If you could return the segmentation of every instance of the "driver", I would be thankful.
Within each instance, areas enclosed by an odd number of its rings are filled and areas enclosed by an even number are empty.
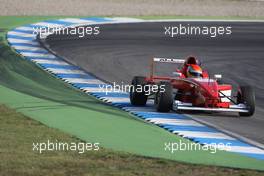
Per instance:
[[[184,76],[188,78],[189,77],[203,77],[203,71],[200,66],[200,62],[193,56],[189,56],[186,60],[185,63],[184,63],[181,71],[184,75]]]
[[[198,78],[202,77],[203,73],[203,72],[200,66],[199,65],[191,64],[187,67],[186,76],[186,77],[191,78]]]

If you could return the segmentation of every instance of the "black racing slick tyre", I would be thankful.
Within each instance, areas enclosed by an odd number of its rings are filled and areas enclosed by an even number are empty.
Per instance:
[[[253,88],[250,86],[240,86],[240,91],[238,91],[237,98],[237,102],[238,104],[241,103],[245,104],[248,110],[248,112],[239,112],[239,115],[242,116],[252,116],[254,114],[255,110],[255,94]]]
[[[172,109],[173,103],[173,88],[170,82],[160,82],[159,87],[159,91],[156,93],[155,98],[155,106],[157,111],[160,112],[168,112]]]
[[[145,89],[144,87],[146,86],[147,82],[145,81],[145,77],[137,76],[135,76],[132,81],[132,83],[130,89],[130,101],[132,105],[139,106],[145,106],[147,101],[148,97],[145,93]]]

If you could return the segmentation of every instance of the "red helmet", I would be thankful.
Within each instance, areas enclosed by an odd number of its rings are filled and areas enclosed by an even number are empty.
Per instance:
[[[200,61],[195,57],[193,56],[188,56],[186,59],[184,64],[187,65],[192,64],[201,65]]]
[[[187,69],[186,75],[188,76],[186,77],[202,77],[202,72],[203,74],[201,67],[198,65],[194,64],[190,64]]]

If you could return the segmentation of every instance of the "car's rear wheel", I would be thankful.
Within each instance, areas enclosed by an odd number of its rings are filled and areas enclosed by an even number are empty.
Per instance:
[[[155,106],[158,112],[168,112],[172,109],[173,103],[173,88],[170,82],[160,82],[159,87],[159,91],[156,93],[155,98]]]
[[[240,86],[240,91],[238,91],[237,98],[237,102],[238,104],[241,103],[245,104],[248,110],[248,112],[239,112],[239,115],[242,116],[252,116],[254,114],[255,110],[255,94],[253,88],[250,86]]]
[[[138,106],[142,106],[146,105],[146,104],[148,97],[145,92],[145,87],[147,83],[145,80],[145,77],[139,76],[135,76],[132,81],[132,83],[130,89],[130,101],[132,105]]]

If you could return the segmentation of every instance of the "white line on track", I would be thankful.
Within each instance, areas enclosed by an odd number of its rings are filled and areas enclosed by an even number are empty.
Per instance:
[[[66,69],[52,68],[48,68],[45,70],[47,70],[53,73],[58,74],[87,74],[81,70]]]
[[[235,139],[222,133],[208,132],[191,131],[186,131],[176,130],[172,132],[175,133],[179,133],[177,134],[181,135],[185,137],[194,138],[204,138],[221,139],[226,139],[233,140]]]
[[[53,55],[48,53],[40,53],[26,52],[21,52],[19,53],[25,56],[32,57],[47,58],[55,58],[57,57]]]
[[[25,33],[21,32],[11,31],[9,32],[8,33],[8,34],[13,35],[24,37],[29,37],[36,38],[36,35],[34,34]]]
[[[87,87],[83,88],[79,88],[82,90],[88,93],[90,93],[88,92],[92,93],[95,92],[93,93],[97,92],[101,93],[102,91],[102,89],[98,87]]]
[[[125,102],[129,103],[130,101],[130,99],[126,97],[108,97],[103,100],[111,103]]]
[[[47,50],[39,46],[25,46],[17,45],[13,45],[14,48],[20,50],[36,51],[47,51]]]
[[[30,44],[35,45],[39,45],[39,43],[35,41],[30,40],[26,40],[13,38],[12,37],[7,39],[11,44],[19,43]]]
[[[205,127],[205,126],[193,120],[189,120],[175,119],[158,118],[157,118],[149,118],[145,119],[153,123],[158,124],[176,125],[181,125],[192,126],[196,126]]]
[[[56,60],[52,60],[38,59],[30,59],[33,61],[40,64],[49,64],[64,65],[69,65],[69,64],[63,61]]]
[[[106,84],[106,83],[100,80],[96,79],[91,79],[77,78],[66,78],[64,79],[66,82],[75,83],[80,83],[95,84]],[[99,85],[98,86],[99,88]]]

